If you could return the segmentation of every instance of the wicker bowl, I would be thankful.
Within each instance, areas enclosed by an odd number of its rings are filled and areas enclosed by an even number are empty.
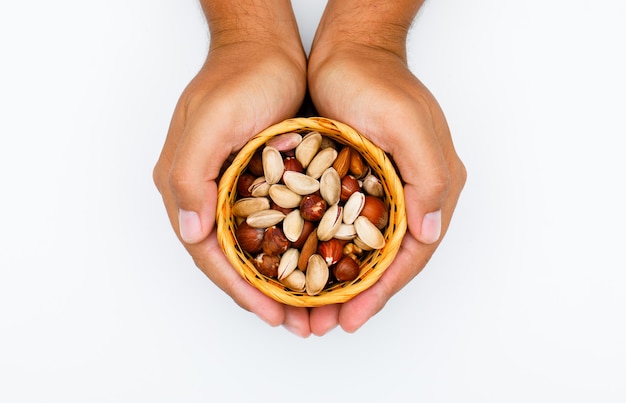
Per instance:
[[[270,127],[253,137],[240,151],[222,177],[219,184],[216,217],[218,241],[231,264],[240,275],[262,292],[277,301],[288,305],[300,307],[313,307],[345,302],[371,286],[376,282],[395,258],[406,230],[406,217],[404,196],[402,183],[391,161],[383,151],[350,127],[342,123],[325,118],[314,117],[289,119]],[[326,289],[317,295],[311,296],[303,292],[295,292],[287,288],[276,280],[266,277],[259,273],[251,261],[252,257],[241,249],[235,236],[236,222],[232,212],[232,207],[237,197],[237,184],[240,174],[244,171],[255,152],[271,138],[277,135],[290,132],[303,132],[316,131],[342,144],[350,146],[359,152],[383,184],[384,194],[383,200],[389,207],[389,222],[383,234],[386,242],[385,246],[381,249],[368,252],[362,257],[360,274],[355,280],[336,284]]]

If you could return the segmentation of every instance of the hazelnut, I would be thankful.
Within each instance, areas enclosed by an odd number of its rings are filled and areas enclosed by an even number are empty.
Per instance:
[[[303,173],[304,169],[301,163],[294,157],[286,157],[284,161],[285,172],[290,171],[301,173]]]
[[[270,255],[279,255],[285,252],[289,247],[290,243],[280,228],[276,226],[273,226],[268,228],[265,232],[262,242],[262,249],[265,254]]]
[[[342,148],[333,164],[333,167],[337,172],[341,178],[347,175],[350,164],[351,154],[351,148],[347,147]]]
[[[343,253],[343,248],[341,242],[334,238],[327,241],[323,241],[319,242],[318,247],[318,254],[321,255],[324,260],[328,266],[331,266],[338,262],[342,257]]]
[[[239,196],[244,198],[252,196],[252,195],[249,189],[252,184],[256,178],[252,174],[246,173],[240,174],[237,184],[237,189]]]
[[[365,165],[361,156],[356,150],[352,150],[350,157],[349,173],[353,175],[357,178],[362,178],[367,172]]]
[[[355,280],[358,276],[360,272],[360,268],[358,263],[352,258],[348,256],[343,256],[338,262],[332,269],[334,277],[340,282],[347,281],[351,281]]]
[[[295,248],[302,249],[303,246],[308,237],[315,228],[315,224],[314,223],[310,221],[304,220],[304,224],[300,235],[298,239],[291,244]]]
[[[377,228],[382,230],[387,224],[389,215],[388,209],[385,204],[380,198],[368,195],[366,195],[362,209],[360,215],[368,218],[372,224],[374,224]]]
[[[263,275],[269,277],[276,277],[278,274],[278,269],[280,262],[280,256],[268,255],[264,253],[261,253],[255,257],[253,262],[258,271]]]
[[[263,176],[264,174],[263,170],[262,155],[262,150],[257,150],[253,155],[250,160],[248,164],[248,169],[253,176],[258,177]]]
[[[248,253],[255,254],[259,253],[262,249],[262,242],[264,237],[265,229],[261,228],[255,228],[248,225],[244,220],[237,228],[235,234],[241,248]]]
[[[348,199],[353,193],[361,190],[361,187],[358,181],[354,176],[350,175],[345,175],[341,181],[341,185],[340,200],[344,202],[348,200]]]
[[[325,213],[327,207],[326,203],[321,196],[316,193],[310,195],[304,196],[300,204],[300,211],[303,218],[308,221],[319,221]]]

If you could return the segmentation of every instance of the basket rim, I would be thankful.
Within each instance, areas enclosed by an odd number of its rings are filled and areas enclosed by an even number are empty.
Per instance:
[[[339,121],[322,117],[310,117],[308,118],[290,118],[269,127],[252,137],[237,154],[230,166],[225,171],[219,183],[216,215],[217,237],[222,250],[235,270],[247,281],[266,295],[277,301],[288,305],[300,307],[313,307],[345,302],[372,286],[381,276],[396,256],[407,227],[403,185],[392,162],[385,152],[351,127]],[[374,252],[361,264],[362,270],[358,278],[351,282],[340,283],[312,297],[304,292],[295,292],[288,289],[274,279],[267,278],[259,273],[238,245],[234,235],[234,220],[231,209],[236,193],[236,185],[239,177],[255,152],[271,138],[277,135],[294,131],[299,132],[317,131],[358,150],[373,170],[383,174],[381,180],[385,188],[385,198],[390,207],[388,227],[385,231],[386,246]]]

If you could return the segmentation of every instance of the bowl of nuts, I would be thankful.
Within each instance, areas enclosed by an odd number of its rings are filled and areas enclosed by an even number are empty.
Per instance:
[[[349,126],[327,118],[312,117],[288,119],[270,127],[253,137],[240,151],[222,176],[219,184],[216,217],[218,240],[227,258],[238,273],[255,287],[278,302],[299,307],[312,307],[345,302],[374,284],[395,258],[406,230],[406,216],[402,183],[389,156],[383,151]]]

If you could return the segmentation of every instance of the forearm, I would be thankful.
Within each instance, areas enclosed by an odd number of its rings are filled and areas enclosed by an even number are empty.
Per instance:
[[[293,11],[290,0],[201,0],[200,2],[208,23],[211,39],[211,47],[213,48],[240,42],[252,42],[285,44],[296,48],[301,46],[297,24]]]
[[[346,44],[358,44],[390,51],[405,59],[406,55],[405,45],[408,32],[411,25],[424,0],[329,0],[314,40],[313,51],[328,51],[330,47],[336,49]]]

